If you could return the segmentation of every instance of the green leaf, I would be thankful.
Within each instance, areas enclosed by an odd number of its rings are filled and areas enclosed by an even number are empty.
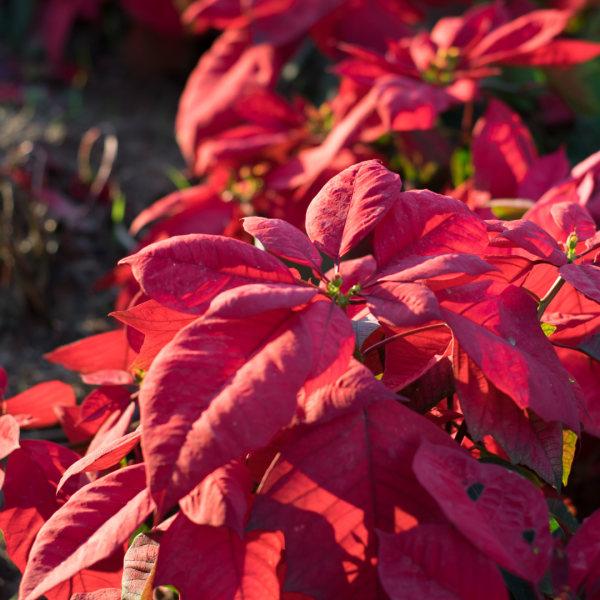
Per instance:
[[[563,427],[563,455],[562,459],[563,467],[562,483],[566,486],[567,485],[572,465],[574,459],[576,443],[578,438],[576,434],[570,430]]]
[[[546,323],[541,322],[541,327],[547,338],[551,335],[556,331],[557,327],[553,325]]]
[[[572,534],[579,530],[580,524],[578,521],[569,510],[564,503],[557,499],[547,499],[547,503],[550,514],[561,523]]]
[[[165,167],[165,173],[172,183],[176,186],[178,190],[186,189],[191,187],[190,183],[181,171],[171,166]]]
[[[473,171],[470,148],[464,146],[456,149],[452,155],[450,161],[450,167],[452,182],[455,188],[463,183],[472,175]]]
[[[516,600],[536,600],[536,597],[530,586],[527,582],[513,574],[500,568],[501,573],[506,585]]]
[[[554,538],[565,539],[565,534],[557,520],[550,514],[549,522],[550,528],[551,533]]]
[[[111,219],[114,224],[120,224],[123,220],[125,215],[126,201],[125,197],[123,193],[119,191],[118,195],[114,199],[112,204],[111,213]]]

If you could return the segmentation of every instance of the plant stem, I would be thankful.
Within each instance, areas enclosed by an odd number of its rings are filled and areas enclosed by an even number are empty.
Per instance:
[[[463,420],[463,422],[460,426],[458,430],[454,439],[460,445],[462,442],[467,432],[467,427],[466,420]]]
[[[380,342],[375,344],[362,353],[363,357],[366,357],[370,353],[378,348],[386,345],[395,340],[415,334],[434,329],[442,327],[449,327],[444,323],[440,323],[438,324],[430,325],[400,333],[385,339]]]
[[[545,296],[540,300],[537,315],[540,322],[548,306],[558,293],[566,281],[560,276],[559,276]]]

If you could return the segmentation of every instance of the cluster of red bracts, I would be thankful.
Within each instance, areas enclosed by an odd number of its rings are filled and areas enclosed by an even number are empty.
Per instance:
[[[581,422],[587,431],[598,432],[594,340],[588,337],[600,316],[600,272],[590,259],[600,243],[591,214],[577,201],[547,202],[535,213],[553,221],[562,243],[531,220],[484,220],[457,199],[424,191],[402,192],[400,178],[373,160],[350,167],[326,184],[308,207],[304,233],[285,221],[249,216],[242,225],[266,250],[223,236],[193,234],[154,243],[126,260],[145,294],[134,307],[114,314],[127,328],[57,349],[47,358],[85,374],[85,380],[103,384],[78,407],[48,397],[34,404],[36,388],[6,401],[0,424],[6,436],[5,506],[0,516],[9,554],[24,572],[19,598],[116,598],[123,593],[149,594],[155,586],[175,585],[183,598],[405,598],[447,591],[458,598],[508,598],[507,586],[519,578],[548,593],[593,592],[598,581],[600,519],[595,515],[580,528],[555,493],[567,479]],[[51,423],[54,410],[70,437],[98,432],[84,457],[47,441],[18,441],[18,428]],[[373,257],[341,261],[365,237],[372,236]],[[154,513],[154,528],[139,535],[123,557],[128,538]],[[289,263],[309,269],[318,286],[303,278]],[[323,273],[322,254],[332,257],[335,267]],[[439,403],[456,391],[452,411]],[[141,423],[131,425],[137,403]]]

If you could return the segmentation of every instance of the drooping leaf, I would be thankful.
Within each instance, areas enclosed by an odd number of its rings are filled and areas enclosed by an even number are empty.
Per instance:
[[[159,549],[159,544],[155,539],[141,532],[134,540],[125,554],[122,584],[122,591],[121,600],[152,600],[153,596],[154,580]]]
[[[137,527],[152,511],[152,501],[146,486],[144,465],[135,465],[115,472],[81,489],[43,525],[31,550],[31,555],[21,583],[20,594],[23,600],[33,600],[102,559],[107,558],[123,544]]]
[[[530,408],[546,422],[556,421],[565,425],[575,432],[579,432],[579,419],[577,415],[577,404],[568,375],[558,358],[552,345],[539,326],[536,302],[523,291],[513,286],[497,282],[483,281],[437,292],[443,318],[451,328],[455,338],[455,347],[460,347],[487,378],[502,392],[510,396],[520,408]],[[455,371],[457,381],[467,381],[465,372]]]
[[[92,374],[97,372],[110,370],[127,371],[135,359],[136,354],[129,346],[123,329],[95,335],[60,347],[44,356],[45,359],[55,364],[59,364],[70,370],[85,374]]]
[[[559,422],[553,421],[546,423],[531,411],[524,411],[510,397],[503,393],[487,379],[463,351],[457,348],[454,353],[454,366],[458,391],[463,411],[473,440],[480,441],[487,435],[491,435],[506,453],[513,463],[526,465],[545,480],[559,489],[564,476],[563,463],[563,430]]]
[[[138,444],[141,437],[141,431],[139,429],[131,433],[101,446],[94,451],[88,452],[85,456],[74,463],[65,471],[58,485],[58,491],[66,481],[72,476],[78,473],[100,471],[107,469],[115,465],[133,449]]]
[[[227,526],[236,532],[239,536],[243,536],[244,523],[248,507],[248,496],[252,489],[253,482],[251,473],[242,461],[235,460],[217,469],[207,477],[187,495],[180,500],[180,509],[189,520],[198,525],[209,525],[213,527]]]
[[[449,436],[426,419],[393,401],[374,402],[365,408],[298,432],[287,442],[262,483],[250,516],[248,529],[267,528],[283,531],[286,538],[287,571],[285,589],[315,596],[368,600],[380,598],[377,581],[375,528],[388,532],[407,530],[421,522],[436,522],[443,518],[434,502],[417,482],[410,465],[420,440],[424,437],[449,448],[456,445]]]
[[[320,273],[322,259],[317,249],[306,236],[294,226],[280,219],[267,219],[260,217],[249,217],[244,219],[243,225],[245,230],[262,243],[266,250],[299,264],[308,266]]]
[[[76,402],[75,395],[71,386],[59,381],[50,381],[35,386],[24,392],[5,401],[6,412],[14,416],[21,414],[31,415],[37,420],[30,425],[23,425],[22,429],[49,427],[58,424],[58,420],[53,409],[55,405],[74,406]]]
[[[2,459],[9,455],[12,451],[20,447],[19,444],[19,440],[20,428],[18,423],[12,415],[7,414],[0,417],[0,459]]]
[[[306,229],[309,237],[318,249],[334,259],[335,263],[339,264],[340,259],[369,233],[383,218],[396,200],[401,190],[401,181],[398,175],[389,171],[376,160],[371,160],[350,167],[329,181],[314,199],[308,208],[306,216]]]
[[[236,532],[225,526],[217,527],[198,525],[187,519],[183,513],[179,513],[161,540],[161,551],[158,561],[154,585],[176,585],[183,598],[201,597],[205,600],[218,600],[222,598],[243,598],[249,600],[278,600],[280,596],[280,586],[276,571],[283,545],[283,536],[277,532],[252,531],[241,538]]]
[[[577,290],[591,300],[600,303],[600,268],[587,264],[578,265],[574,264],[565,264],[558,269],[558,274]]]
[[[458,531],[447,524],[421,524],[414,528],[397,534],[378,532],[379,546],[379,556],[378,573],[384,588],[392,600],[398,600],[406,598],[442,598],[449,600],[479,600],[484,597],[493,600],[508,600],[508,595],[499,571],[493,562],[465,540]]]
[[[134,255],[122,260],[120,264],[130,264],[136,278],[147,295],[166,307],[185,313],[199,315],[204,312],[213,298],[220,292],[250,283],[273,282],[294,284],[294,277],[287,267],[277,259],[251,245],[224,237],[199,234],[192,234],[168,239],[151,245]]]
[[[538,582],[544,574],[548,565],[552,539],[548,526],[547,510],[543,497],[536,488],[516,473],[491,464],[484,464],[457,450],[435,446],[424,440],[416,454],[413,465],[418,480],[436,500],[447,517],[472,544],[503,567],[528,581]]]
[[[567,547],[567,553],[569,564],[569,587],[577,594],[584,588],[588,594],[597,589],[600,578],[600,511],[596,510],[591,516],[586,519],[570,541]]]

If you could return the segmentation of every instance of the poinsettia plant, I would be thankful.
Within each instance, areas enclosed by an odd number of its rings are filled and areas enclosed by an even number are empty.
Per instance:
[[[71,422],[73,432],[100,419],[104,434],[83,456],[48,442],[16,441],[21,412],[40,419],[36,405],[9,398],[2,426],[13,431],[3,490],[6,504],[0,518],[10,556],[24,569],[19,598],[93,598],[148,597],[157,586],[174,585],[183,598],[399,598],[445,594],[457,598],[506,598],[517,589],[573,598],[584,589],[593,594],[598,581],[597,517],[580,526],[560,499],[583,423],[592,418],[590,399],[559,352],[569,344],[552,341],[556,334],[581,327],[580,314],[556,316],[564,292],[600,303],[600,274],[588,259],[598,244],[593,221],[583,206],[570,201],[552,205],[551,214],[567,240],[561,243],[531,220],[485,221],[459,200],[424,190],[402,192],[400,177],[373,159],[350,167],[328,182],[307,208],[306,234],[284,221],[251,216],[242,223],[257,245],[201,233],[156,242],[122,261],[130,265],[143,293],[128,310],[113,313],[127,328],[57,349],[47,357],[102,385],[86,399]],[[365,238],[371,238],[373,256],[343,260]],[[567,351],[594,356],[594,351],[580,345]],[[324,270],[324,256],[333,260],[333,268]]]

